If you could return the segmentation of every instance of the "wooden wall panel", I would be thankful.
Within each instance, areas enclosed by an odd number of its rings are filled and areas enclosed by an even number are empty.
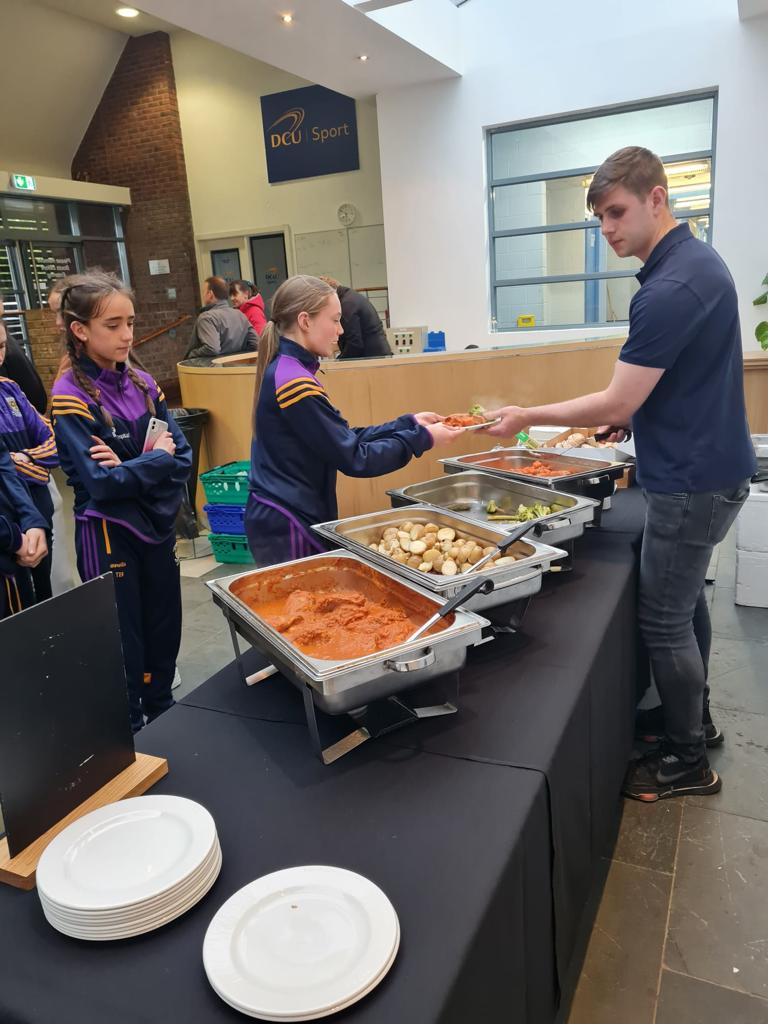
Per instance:
[[[610,379],[621,339],[566,346],[397,357],[393,359],[328,363],[323,366],[323,381],[331,399],[354,427],[383,422],[403,413],[430,410],[447,413],[466,410],[476,401],[491,409],[496,403],[528,405],[559,401],[604,388]],[[208,408],[211,412],[200,469],[249,456],[251,433],[250,425],[254,370],[252,365],[212,368],[178,366],[184,405]],[[470,433],[450,448],[429,453],[395,473],[375,479],[353,479],[340,476],[338,487],[340,515],[354,515],[389,506],[385,490],[441,475],[443,469],[438,460],[446,455],[485,450],[481,435]],[[768,433],[768,354],[756,353],[745,356],[745,387],[751,431]]]

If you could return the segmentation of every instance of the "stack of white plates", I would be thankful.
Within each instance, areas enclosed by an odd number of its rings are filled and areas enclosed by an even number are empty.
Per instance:
[[[220,872],[222,857],[215,824],[209,812],[199,804],[181,797],[153,795],[128,799],[101,807],[68,826],[45,848],[36,871],[37,890],[46,918],[55,929],[76,939],[109,940],[131,937],[159,928],[189,910],[208,892]]]
[[[387,896],[372,881],[345,869],[323,866],[307,866],[278,871],[256,880],[233,895],[218,911],[207,930],[203,948],[203,962],[209,982],[220,997],[233,1008],[258,1019],[285,1022],[306,1021],[328,1016],[357,1002],[374,989],[389,970],[397,954],[400,937],[398,917]]]

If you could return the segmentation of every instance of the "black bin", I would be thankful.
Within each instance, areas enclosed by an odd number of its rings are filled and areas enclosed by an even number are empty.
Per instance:
[[[192,449],[192,464],[190,476],[186,486],[186,497],[183,501],[177,518],[176,527],[176,534],[186,539],[195,539],[199,533],[195,509],[195,497],[198,475],[199,459],[204,426],[209,416],[209,410],[196,408],[173,408],[168,410],[173,417]]]

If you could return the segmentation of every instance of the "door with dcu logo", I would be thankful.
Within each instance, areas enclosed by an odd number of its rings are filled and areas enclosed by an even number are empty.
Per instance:
[[[283,233],[250,236],[250,245],[253,280],[264,301],[266,314],[270,315],[272,297],[277,288],[288,277],[287,268],[285,238]]]

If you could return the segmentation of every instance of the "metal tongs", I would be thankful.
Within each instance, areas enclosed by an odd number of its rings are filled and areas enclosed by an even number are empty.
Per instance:
[[[415,630],[403,643],[408,643],[419,638],[441,619],[449,614],[462,604],[466,603],[469,599],[477,593],[487,594],[493,591],[495,585],[492,579],[477,579],[463,587],[432,616],[422,625]]]
[[[632,434],[632,430],[626,427],[618,426],[608,426],[606,430],[596,433],[593,437],[595,441],[606,441],[611,435],[620,431],[624,431],[625,437],[621,443],[631,440]]]
[[[510,546],[523,537],[536,525],[536,520],[530,520],[525,522],[511,531],[498,543],[493,551],[484,556],[461,575],[467,576],[475,572],[507,550]]]
[[[407,638],[406,644],[420,637],[442,618],[466,602],[477,593],[487,594],[494,590],[494,580],[487,578],[474,581],[464,586],[426,622]],[[476,571],[493,559],[497,557],[529,532],[535,524],[535,519],[522,524],[513,530],[500,541],[493,550],[464,572],[463,576],[468,576]]]

